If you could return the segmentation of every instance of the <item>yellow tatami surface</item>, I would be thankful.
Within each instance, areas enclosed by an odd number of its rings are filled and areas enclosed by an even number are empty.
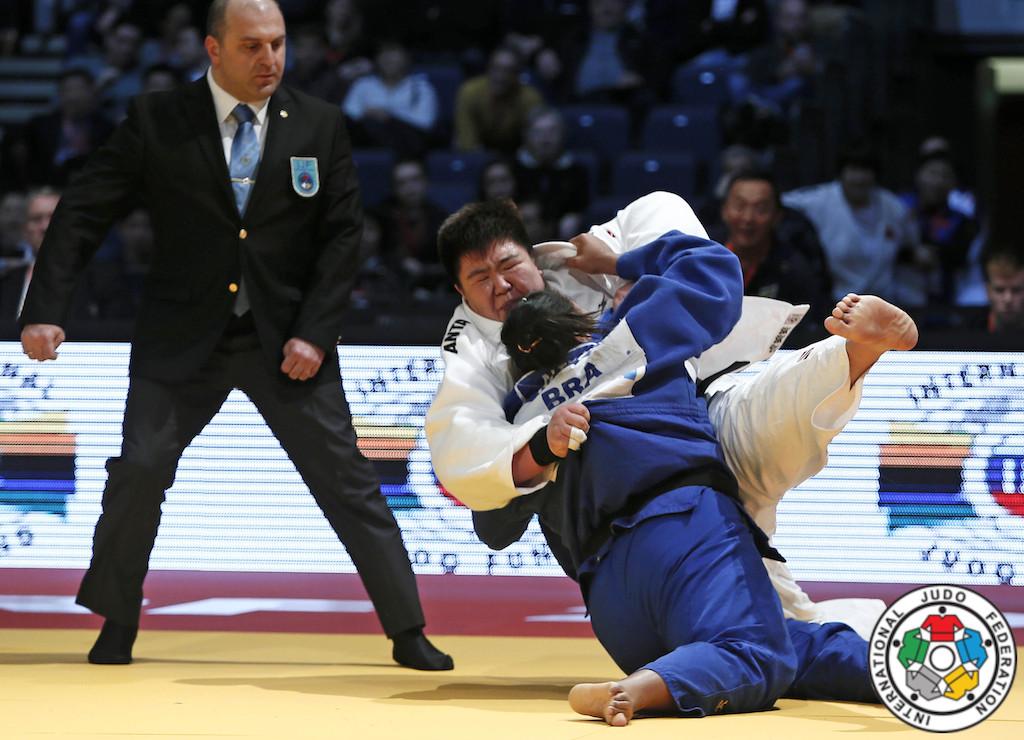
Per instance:
[[[566,701],[567,690],[576,682],[616,679],[620,674],[595,639],[451,636],[432,637],[437,645],[455,657],[455,671],[428,674],[401,668],[390,661],[390,643],[382,636],[148,630],[140,633],[131,666],[91,666],[84,659],[96,632],[77,630],[0,630],[0,738],[311,738],[461,740],[565,740],[589,738],[742,738],[746,740],[815,740],[822,738],[897,738],[928,735],[901,722],[882,706],[781,700],[775,711],[699,719],[639,718],[623,729],[573,714]],[[991,718],[955,737],[1005,739],[1024,737],[1024,686],[1019,674],[1006,701]]]

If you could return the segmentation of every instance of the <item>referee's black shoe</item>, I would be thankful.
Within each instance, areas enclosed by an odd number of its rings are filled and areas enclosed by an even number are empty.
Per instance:
[[[93,647],[88,654],[88,661],[93,664],[116,665],[123,665],[132,663],[131,651],[138,632],[138,625],[123,625],[107,619],[104,623],[100,633]]]
[[[400,633],[393,638],[393,658],[397,663],[416,670],[435,671],[452,670],[454,666],[452,657],[434,647],[419,628],[413,628]]]

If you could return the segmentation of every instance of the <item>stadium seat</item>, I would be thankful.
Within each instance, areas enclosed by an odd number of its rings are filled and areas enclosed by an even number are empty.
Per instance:
[[[589,189],[589,195],[590,199],[595,199],[602,191],[602,184],[604,177],[604,169],[603,162],[599,155],[592,150],[586,149],[572,149],[571,152],[573,158],[585,167],[588,173]]]
[[[428,199],[440,206],[450,215],[466,204],[476,200],[478,189],[475,183],[466,183],[449,182],[445,183],[431,183],[428,187]]]
[[[473,151],[463,152],[444,149],[428,152],[426,159],[427,173],[432,183],[450,183],[469,184],[477,188],[483,167],[495,157],[494,153],[487,151]]]
[[[606,105],[568,105],[560,108],[566,120],[567,148],[574,150],[587,149],[593,150],[606,162],[611,162],[629,147],[629,131],[630,123],[628,110],[624,106]]]
[[[656,190],[666,190],[676,193],[689,200],[696,198],[697,168],[693,155],[685,152],[658,150],[636,150],[620,155],[613,165],[611,180],[611,195],[618,199],[620,203],[619,207],[643,195]]]
[[[437,94],[439,107],[438,121],[435,127],[435,133],[439,141],[447,146],[451,140],[456,98],[459,86],[464,82],[464,72],[458,64],[452,63],[438,63],[434,64],[413,64],[409,72],[413,74],[424,74],[431,82]]]
[[[708,68],[693,68],[683,65],[675,68],[670,80],[671,102],[689,105],[712,105],[716,106],[724,104],[730,101],[730,89],[727,75],[719,71]]]
[[[592,200],[584,216],[584,221],[582,227],[585,231],[592,225],[605,223],[613,218],[619,210],[628,203],[618,196],[609,196]]]
[[[360,184],[363,204],[365,208],[372,208],[379,204],[390,192],[391,172],[395,159],[393,152],[388,149],[353,149],[352,158]]]
[[[653,107],[645,118],[641,134],[641,147],[645,149],[677,150],[688,151],[699,161],[709,165],[714,164],[720,152],[722,139],[717,107],[704,105],[663,105]]]

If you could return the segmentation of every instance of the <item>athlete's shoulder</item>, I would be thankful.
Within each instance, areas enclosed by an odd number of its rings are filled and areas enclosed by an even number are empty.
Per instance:
[[[483,338],[483,334],[475,324],[469,312],[460,304],[454,311],[447,325],[441,343],[442,352],[458,355],[465,355],[473,353],[473,348],[479,345]]]

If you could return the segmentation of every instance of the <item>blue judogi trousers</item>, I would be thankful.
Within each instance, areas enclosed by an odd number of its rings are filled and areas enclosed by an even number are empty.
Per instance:
[[[734,500],[707,487],[695,493],[691,509],[646,518],[618,533],[602,552],[587,586],[587,603],[597,637],[626,675],[642,668],[653,670],[667,683],[679,714],[692,716],[765,710],[781,697],[868,702],[877,702],[868,671],[868,643],[844,623],[812,624],[785,618],[758,551],[748,523]]]

